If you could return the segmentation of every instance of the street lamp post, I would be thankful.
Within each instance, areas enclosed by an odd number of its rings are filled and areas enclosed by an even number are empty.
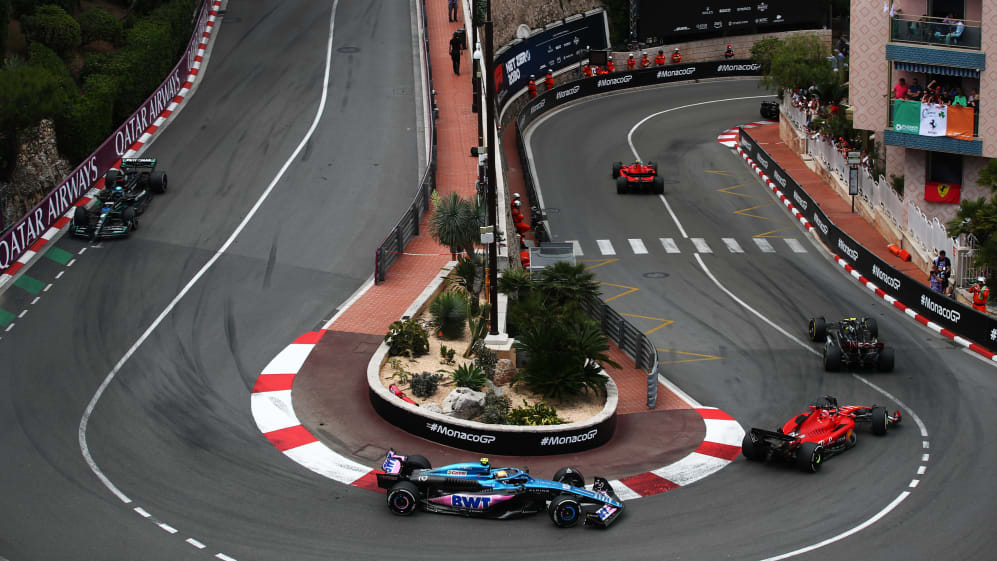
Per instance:
[[[478,139],[478,147],[483,146],[483,133],[481,116],[478,110],[480,101],[481,87],[481,67],[480,62],[483,56],[480,43],[476,42],[474,51],[472,56],[474,68],[473,81],[474,97],[472,105],[473,112],[478,113],[477,123]]]
[[[488,135],[487,181],[487,194],[488,214],[489,218],[496,227],[496,231],[493,241],[489,246],[489,299],[491,303],[489,326],[489,335],[498,335],[497,268],[498,264],[497,253],[498,236],[497,227],[497,202],[495,165],[498,159],[496,141],[495,114],[494,52],[492,10],[492,0],[488,0],[487,5],[487,17],[485,23],[485,48],[486,100],[485,107],[487,118],[486,130]]]

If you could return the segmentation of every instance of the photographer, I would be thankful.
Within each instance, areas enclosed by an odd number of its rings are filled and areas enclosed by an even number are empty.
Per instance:
[[[947,296],[952,296],[952,286],[949,281],[949,278],[951,274],[951,263],[944,250],[940,250],[937,257],[933,260],[933,265],[937,268],[939,280],[941,284],[941,292]]]
[[[986,304],[989,297],[989,289],[986,285],[985,278],[981,276],[977,278],[977,282],[968,289],[973,299],[973,308],[981,312],[986,313],[987,311]]]

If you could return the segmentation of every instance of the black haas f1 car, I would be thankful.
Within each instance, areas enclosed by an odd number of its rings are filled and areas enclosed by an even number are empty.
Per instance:
[[[886,434],[889,428],[899,424],[903,418],[898,410],[889,416],[885,407],[874,406],[838,405],[836,398],[827,395],[811,404],[808,410],[791,419],[782,427],[775,431],[753,428],[745,435],[742,444],[742,453],[747,459],[755,461],[766,461],[777,459],[793,462],[801,471],[816,472],[820,470],[823,460],[854,447],[858,441],[854,430],[858,422],[869,423],[873,434],[881,436]]]
[[[110,168],[105,175],[105,188],[98,192],[99,207],[91,210],[81,206],[76,208],[70,230],[73,235],[94,241],[99,239],[128,236],[134,230],[138,228],[137,216],[143,213],[151,200],[151,193],[163,194],[167,188],[167,177],[164,172],[155,170],[157,160],[153,158],[122,159],[121,169]]]
[[[382,467],[383,473],[377,473],[378,487],[387,490],[387,506],[392,513],[402,516],[410,515],[418,509],[434,512],[486,518],[505,519],[546,511],[557,527],[572,527],[581,519],[587,525],[606,528],[622,514],[623,504],[605,478],[595,477],[592,490],[586,490],[583,476],[575,468],[566,467],[557,471],[552,481],[532,477],[527,468],[504,467],[492,468],[485,457],[478,462],[458,463],[433,469],[425,457],[418,455],[402,456],[389,449]]]
[[[614,162],[612,168],[612,176],[616,181],[617,193],[622,194],[632,192],[646,192],[654,194],[664,194],[664,181],[657,173],[657,164],[652,161],[643,164],[638,161],[632,164],[624,166],[621,162]]]
[[[809,333],[811,340],[817,342],[824,341],[824,366],[826,371],[839,371],[843,366],[852,369],[866,369],[875,368],[882,372],[891,372],[894,367],[894,351],[885,347],[878,339],[878,326],[874,318],[847,318],[837,322],[827,323],[823,317],[809,319]]]

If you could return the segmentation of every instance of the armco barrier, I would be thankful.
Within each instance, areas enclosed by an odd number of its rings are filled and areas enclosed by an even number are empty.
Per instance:
[[[374,277],[376,283],[385,282],[387,270],[404,250],[409,241],[419,234],[419,224],[424,214],[429,210],[432,191],[436,188],[437,145],[436,116],[437,110],[432,78],[431,65],[429,58],[429,48],[425,1],[423,0],[422,19],[423,47],[426,54],[424,70],[426,78],[425,89],[428,102],[426,108],[428,112],[430,124],[429,129],[430,135],[428,165],[422,176],[413,202],[395,226],[375,250]]]
[[[862,275],[881,288],[883,292],[891,296],[935,323],[992,351],[997,351],[997,320],[933,291],[922,283],[905,275],[862,246],[832,223],[815,202],[755,141],[745,129],[741,129],[739,145],[746,155],[757,163],[788,199],[814,227],[815,231],[824,244]]]
[[[194,31],[184,54],[157,89],[124,123],[23,218],[0,236],[0,273],[13,274],[12,268],[25,253],[38,243],[44,233],[66,214],[87,191],[100,183],[105,172],[118,164],[121,158],[171,105],[180,91],[190,85],[185,83],[188,75],[200,66],[198,52],[209,25],[209,16],[215,15],[214,0],[203,0]]]

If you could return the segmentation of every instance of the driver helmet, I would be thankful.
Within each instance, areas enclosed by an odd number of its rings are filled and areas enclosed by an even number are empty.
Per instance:
[[[494,475],[495,477],[500,479],[508,477],[509,473],[505,470],[497,470]]]

